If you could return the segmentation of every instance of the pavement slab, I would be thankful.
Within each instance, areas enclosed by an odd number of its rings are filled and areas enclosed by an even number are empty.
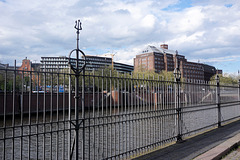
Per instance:
[[[139,160],[191,160],[208,151],[228,140],[240,133],[240,120],[210,131],[194,137],[186,140],[185,142],[181,143],[177,143],[167,147],[150,153],[136,158],[134,159]]]

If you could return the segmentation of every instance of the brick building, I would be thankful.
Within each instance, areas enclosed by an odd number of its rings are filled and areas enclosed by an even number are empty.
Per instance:
[[[158,48],[154,46],[147,46],[140,54],[136,55],[136,58],[134,58],[134,70],[136,71],[140,70],[141,71],[147,70],[154,71],[157,73],[159,73],[164,70],[170,72],[168,71],[173,72],[177,65],[178,63],[178,66],[181,72],[182,77],[186,79],[191,79],[204,80],[208,81],[215,73],[216,75],[216,68],[212,66],[199,63],[192,62],[188,62],[184,55],[178,55],[178,51],[169,50],[167,44],[163,44]]]
[[[21,65],[18,69],[18,70],[20,74],[24,73],[26,75],[30,76],[30,72],[29,71],[39,71],[40,69],[40,63],[32,63],[26,56],[26,58],[22,60],[22,64]],[[36,83],[37,85],[38,79],[38,75],[36,74],[33,73],[35,72],[32,72],[32,79],[33,83]],[[40,82],[40,77],[39,79],[39,84]]]

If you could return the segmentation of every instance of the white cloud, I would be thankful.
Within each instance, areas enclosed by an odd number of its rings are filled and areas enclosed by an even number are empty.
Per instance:
[[[205,17],[203,12],[202,14],[202,7],[194,7],[183,10],[182,12],[176,12],[169,15],[170,21],[169,19],[168,27],[170,32],[174,34],[185,33],[195,31],[199,29],[203,23],[204,17]]]
[[[143,27],[148,28],[153,28],[155,24],[155,19],[156,19],[154,15],[147,15],[142,19],[141,23]]]

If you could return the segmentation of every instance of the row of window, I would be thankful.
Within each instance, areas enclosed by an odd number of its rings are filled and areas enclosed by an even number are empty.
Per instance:
[[[164,66],[164,62],[159,61],[155,61],[155,64],[163,64]]]
[[[187,74],[184,74],[184,77],[189,78],[199,79],[203,79],[205,77],[203,76],[197,75],[191,74],[193,75],[189,74],[191,75]]]
[[[203,71],[191,70],[184,70],[184,72],[192,73],[203,74],[204,72]]]
[[[164,66],[156,65],[155,68],[163,68],[164,70]]]
[[[155,57],[155,60],[162,60],[163,62],[163,58],[159,58]]]
[[[42,61],[67,61],[67,58],[65,57],[63,58],[42,58]]]
[[[68,64],[67,60],[66,62],[60,61],[54,61],[48,62],[44,61],[46,62],[42,62],[42,64],[46,64],[44,63],[49,64]]]

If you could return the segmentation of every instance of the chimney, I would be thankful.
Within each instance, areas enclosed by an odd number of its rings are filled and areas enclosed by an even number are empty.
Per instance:
[[[161,44],[160,47],[162,49],[168,49],[168,45],[166,44]]]

